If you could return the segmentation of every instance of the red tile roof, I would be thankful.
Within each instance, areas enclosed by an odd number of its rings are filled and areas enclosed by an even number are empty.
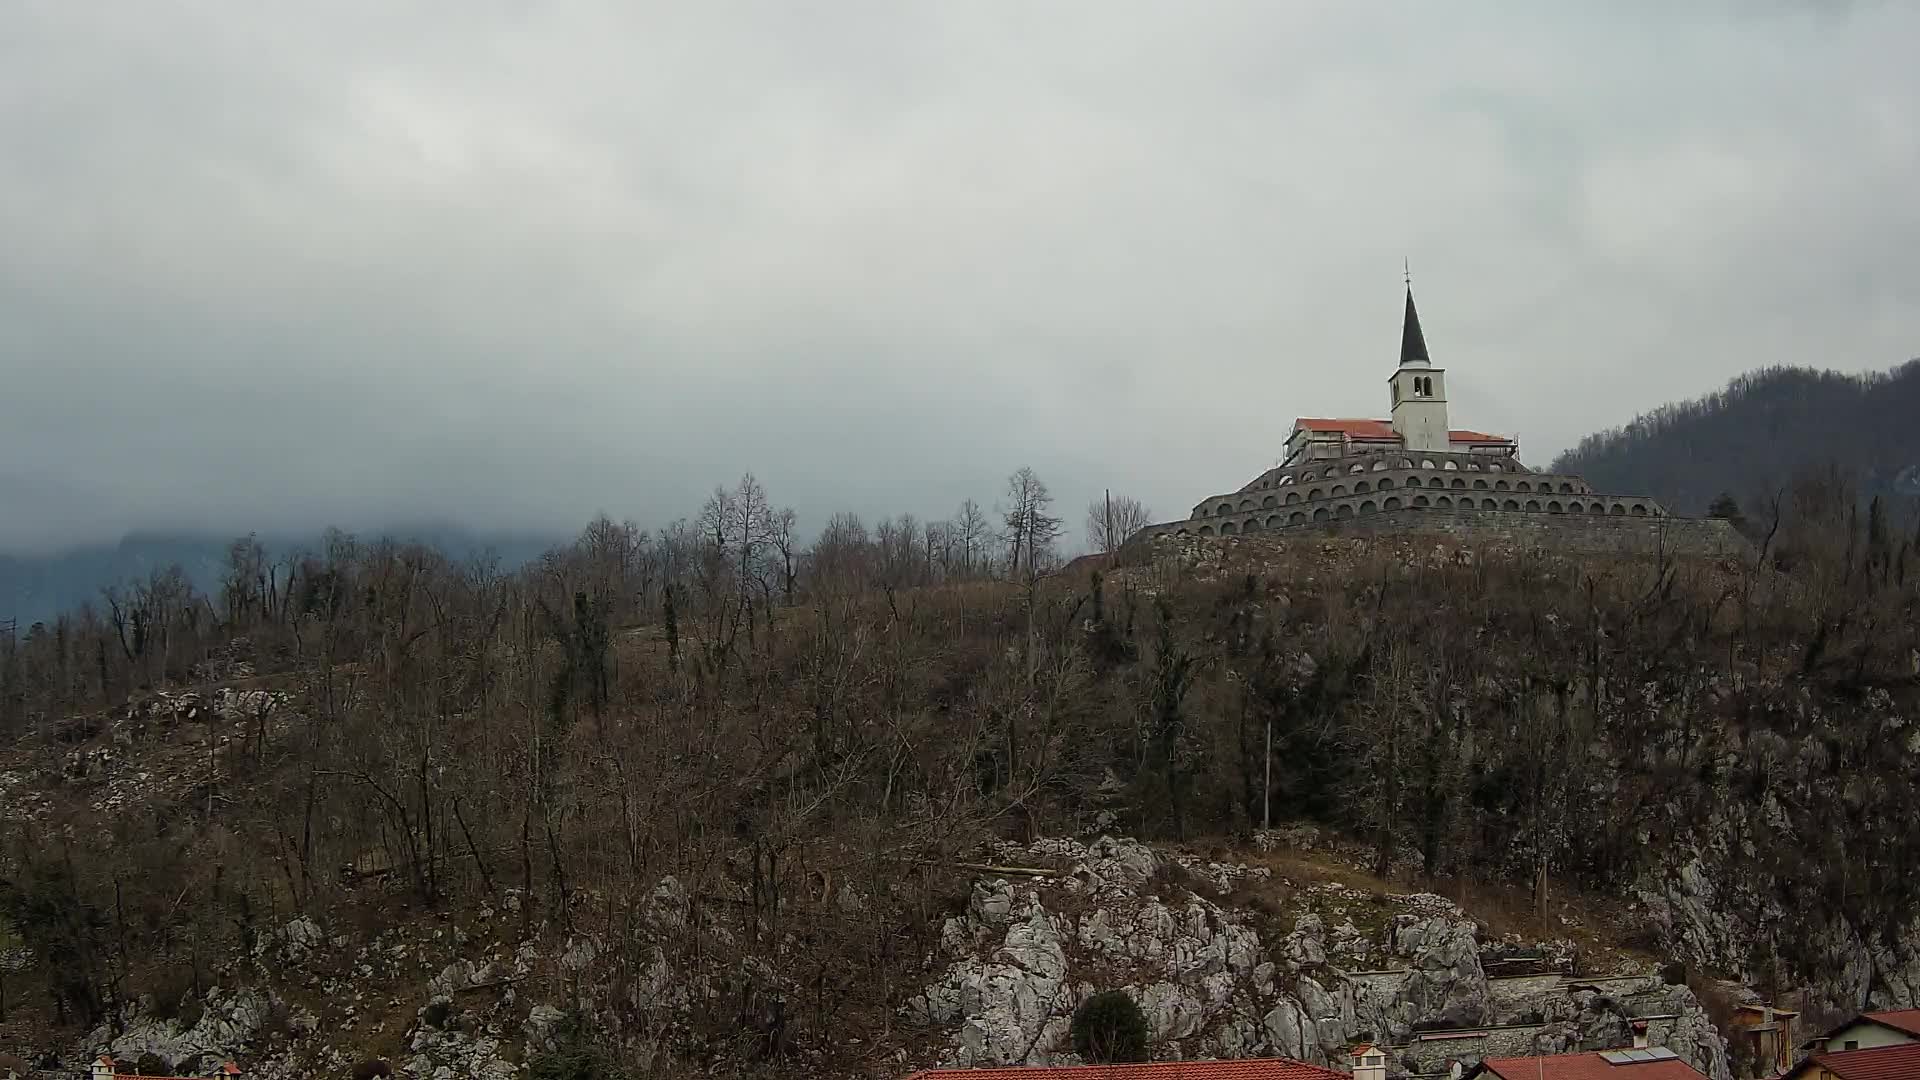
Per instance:
[[[1319,433],[1342,433],[1353,439],[1366,440],[1394,440],[1399,437],[1393,430],[1390,420],[1358,418],[1297,418],[1296,427]],[[1449,433],[1450,442],[1501,445],[1510,444],[1512,440],[1502,436],[1463,429],[1452,429]]]
[[[1871,1012],[1864,1014],[1865,1018],[1920,1037],[1920,1009],[1906,1009],[1889,1011]]]
[[[1179,1061],[1130,1064],[1053,1067],[1018,1067],[979,1069],[931,1069],[912,1074],[907,1080],[1351,1080],[1349,1074],[1288,1059],[1243,1059],[1239,1060]]]
[[[95,1065],[105,1065],[116,1077],[123,1076],[133,1076],[137,1074],[121,1073],[116,1062],[109,1056],[103,1055],[95,1059]],[[241,1071],[233,1061],[225,1062],[217,1071],[220,1075],[241,1076]],[[140,1080],[203,1080],[197,1077],[163,1077],[155,1076],[149,1077],[143,1076]]]
[[[1356,438],[1397,438],[1391,427],[1391,422],[1373,419],[1353,418],[1299,418],[1296,422],[1297,427],[1319,432],[1340,432]]]
[[[1816,1053],[1789,1076],[1801,1076],[1811,1072],[1811,1066],[1818,1066],[1839,1080],[1913,1080],[1920,1075],[1920,1042],[1858,1050]]]
[[[1508,1080],[1704,1080],[1704,1076],[1685,1062],[1677,1059],[1619,1064],[1609,1062],[1598,1051],[1576,1054],[1536,1057],[1489,1058],[1482,1062],[1486,1073]]]

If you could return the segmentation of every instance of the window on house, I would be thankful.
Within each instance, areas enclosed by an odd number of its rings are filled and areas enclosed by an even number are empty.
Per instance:
[[[1858,1040],[1847,1040],[1844,1044],[1844,1049],[1850,1051],[1859,1049],[1859,1044]]]

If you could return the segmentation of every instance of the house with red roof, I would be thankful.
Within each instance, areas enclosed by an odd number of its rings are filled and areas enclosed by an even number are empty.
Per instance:
[[[1357,1080],[1369,1078],[1356,1070],[1354,1075],[1294,1060],[1273,1058],[1267,1059],[1205,1060],[1050,1067],[946,1068],[925,1070],[911,1074],[906,1080]],[[1380,1073],[1371,1080],[1384,1080],[1384,1064]]]
[[[89,1080],[113,1080],[117,1077],[129,1077],[143,1074],[120,1072],[117,1064],[111,1056],[102,1055],[95,1060],[90,1069]],[[228,1080],[242,1076],[242,1071],[233,1061],[228,1061],[213,1070],[198,1077],[149,1077],[144,1080]]]
[[[1638,1048],[1546,1056],[1487,1058],[1464,1074],[1463,1080],[1645,1080],[1707,1080],[1704,1075],[1666,1048]]]
[[[1920,1077],[1920,1040],[1863,1049],[1816,1052],[1785,1075],[1782,1080],[1913,1080]]]
[[[1814,1041],[1816,1050],[1849,1051],[1920,1042],[1920,1009],[1905,1009],[1863,1013]]]

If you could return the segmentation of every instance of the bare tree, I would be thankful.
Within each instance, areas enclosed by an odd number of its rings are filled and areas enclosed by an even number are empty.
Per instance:
[[[1002,537],[1007,546],[1009,575],[1016,579],[1023,578],[1030,583],[1037,578],[1040,568],[1054,558],[1054,544],[1062,530],[1062,519],[1048,513],[1054,498],[1031,467],[1023,466],[1008,477],[1003,512],[1004,531]]]
[[[955,545],[961,576],[970,579],[978,572],[988,534],[989,524],[987,517],[978,503],[970,498],[962,502],[953,524]]]
[[[1087,510],[1086,531],[1090,546],[1097,552],[1109,554],[1118,550],[1132,535],[1151,523],[1151,511],[1137,499],[1124,495],[1110,495],[1090,503]]]

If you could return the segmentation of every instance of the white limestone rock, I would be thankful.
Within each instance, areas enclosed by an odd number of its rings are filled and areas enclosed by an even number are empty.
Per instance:
[[[264,992],[249,988],[227,991],[215,987],[206,994],[201,1015],[191,1027],[184,1027],[174,1020],[137,1019],[116,1037],[104,1025],[89,1038],[96,1051],[118,1058],[133,1059],[151,1052],[183,1071],[193,1069],[211,1058],[210,1065],[243,1056],[262,1028],[273,1007],[272,999]]]
[[[967,956],[957,962],[910,1007],[933,1024],[960,1024],[956,1047],[956,1061],[964,1066],[1050,1063],[1067,1045],[1067,1024],[1077,997],[1066,982],[1067,962],[1060,928],[1034,895],[1028,897],[1019,918],[1009,923],[999,944],[986,958]],[[969,917],[999,919],[997,904],[970,905]],[[961,928],[954,936],[972,938],[971,932]],[[981,921],[977,930],[992,925]]]

